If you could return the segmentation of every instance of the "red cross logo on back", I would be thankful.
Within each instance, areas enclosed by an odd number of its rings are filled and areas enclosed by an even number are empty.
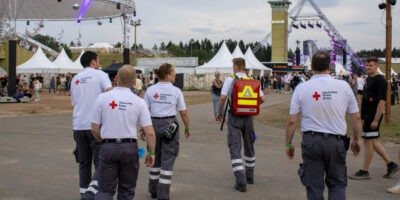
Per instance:
[[[319,101],[317,100],[321,97],[319,93],[317,92],[315,92],[313,96],[314,99],[315,97],[316,101]]]
[[[159,97],[158,93],[156,93],[153,97],[157,100]]]
[[[76,80],[75,84],[78,85],[79,85],[80,81],[78,80]]]
[[[116,109],[114,108],[118,106],[119,105],[114,102],[116,101],[112,101],[109,105],[112,109]]]

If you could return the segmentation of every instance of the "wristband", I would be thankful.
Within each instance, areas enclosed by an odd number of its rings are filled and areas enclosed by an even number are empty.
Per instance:
[[[287,148],[293,147],[292,146],[292,144],[289,143],[284,146]]]
[[[147,153],[151,156],[155,156],[155,153],[151,152]]]
[[[190,128],[185,128],[185,132],[190,132]]]

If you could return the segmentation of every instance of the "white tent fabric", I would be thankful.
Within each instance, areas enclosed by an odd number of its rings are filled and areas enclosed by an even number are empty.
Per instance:
[[[80,61],[81,58],[84,53],[84,51],[82,50],[80,55],[78,57],[74,62],[74,63],[77,67],[81,67],[83,70],[84,67],[84,65],[83,67]]]
[[[231,53],[224,42],[223,43],[221,47],[214,57],[207,63],[203,65],[196,68],[196,73],[198,74],[215,73],[213,72],[218,71],[221,73],[233,73],[232,62],[233,57]]]
[[[393,69],[392,67],[391,69],[391,73],[393,76],[393,73],[396,77],[398,74],[399,73],[396,73]],[[382,75],[385,75],[385,73],[381,71],[379,67],[378,68],[378,73]]]
[[[59,73],[58,70],[57,66],[49,60],[43,52],[41,48],[42,47],[39,47],[36,52],[29,60],[22,64],[17,66],[16,70],[18,74],[41,73]]]
[[[63,47],[61,51],[59,54],[59,55],[53,63],[56,65],[59,70],[59,73],[73,73],[73,74],[81,72],[83,69],[83,67],[77,66],[76,66],[74,62],[72,62],[66,53]]]
[[[8,76],[8,74],[1,66],[0,69],[0,77],[4,76],[2,75]]]
[[[95,43],[87,47],[90,48],[114,48],[114,46],[112,46],[112,45],[108,43],[101,42],[99,43]]]
[[[232,54],[233,58],[244,58],[244,55],[239,46],[240,45],[237,45]]]
[[[232,54],[233,58],[243,58],[245,59],[246,69],[257,69],[253,67],[246,58],[240,48],[239,45],[237,45]]]
[[[348,75],[350,74],[344,67],[341,63],[337,62],[335,65],[335,70],[336,76],[343,75]]]
[[[247,66],[248,69],[264,70],[271,71],[273,70],[263,65],[255,56],[253,52],[250,48],[248,48],[244,56],[244,57],[248,63]]]
[[[398,74],[399,73],[396,73],[393,69],[392,67],[391,69],[391,73],[393,76],[393,73],[396,77]]]

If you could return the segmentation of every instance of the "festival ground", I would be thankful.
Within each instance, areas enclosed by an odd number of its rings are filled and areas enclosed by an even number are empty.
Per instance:
[[[263,107],[263,112],[260,116],[255,124],[255,128],[258,135],[256,143],[256,168],[255,185],[248,185],[247,193],[240,193],[234,190],[234,180],[231,168],[228,149],[226,145],[226,126],[223,132],[219,131],[219,125],[212,121],[212,107],[210,94],[205,92],[185,92],[186,101],[190,104],[189,109],[191,120],[192,137],[188,140],[181,138],[181,149],[175,168],[171,191],[171,199],[299,199],[305,199],[305,189],[301,184],[297,174],[298,165],[301,161],[300,142],[300,134],[296,135],[294,141],[296,149],[295,159],[290,161],[286,158],[284,143],[285,132],[282,126],[287,118],[287,111],[290,100],[290,95],[268,95],[267,102]],[[74,146],[71,128],[72,122],[70,100],[68,96],[42,95],[42,101],[25,104],[0,104],[0,124],[2,137],[0,141],[0,200],[40,200],[57,199],[64,200],[78,199],[78,167],[74,160],[72,153]],[[348,199],[383,199],[387,200],[400,198],[400,196],[387,193],[386,189],[394,184],[400,176],[400,172],[391,179],[385,179],[381,176],[386,173],[386,167],[381,159],[375,153],[370,170],[372,179],[364,181],[349,180]],[[147,183],[147,170],[141,158],[141,166],[136,193],[136,199],[150,199],[146,189]],[[348,173],[352,173],[358,170],[361,165],[363,153],[355,159],[349,151],[347,159],[348,165]],[[398,147],[392,142],[383,142],[391,157],[398,163],[397,153]],[[393,111],[393,115],[399,116],[399,106],[395,105]],[[142,141],[139,146],[145,147]],[[399,133],[390,133],[394,136]]]

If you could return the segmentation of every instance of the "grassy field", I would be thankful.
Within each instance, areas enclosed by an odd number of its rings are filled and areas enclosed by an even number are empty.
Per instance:
[[[285,103],[281,103],[283,104],[279,104],[271,106],[266,110],[265,109],[261,111],[260,115],[256,118],[259,122],[264,124],[270,126],[278,128],[285,128],[288,120],[289,106]],[[400,143],[400,104],[395,104],[397,105],[391,107],[392,111],[391,119],[391,123],[387,124],[383,121],[380,128],[381,134],[381,139],[392,142],[396,143]],[[348,134],[352,135],[351,123],[350,125],[349,120],[347,120],[348,124]],[[296,131],[296,132],[300,132],[300,122]]]

